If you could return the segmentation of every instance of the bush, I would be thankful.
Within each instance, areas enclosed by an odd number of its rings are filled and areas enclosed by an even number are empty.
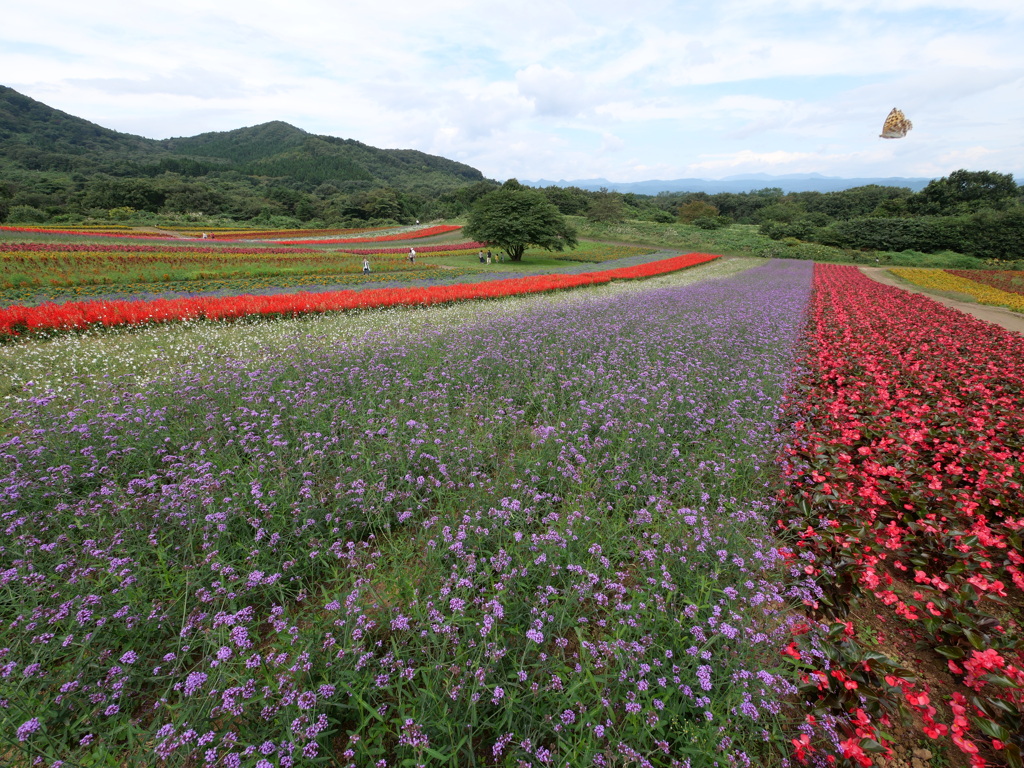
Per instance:
[[[50,217],[50,223],[59,224],[80,224],[85,223],[85,217],[77,213],[61,213]]]
[[[754,251],[753,255],[764,258],[781,258],[828,262],[866,262],[870,261],[865,254],[858,251],[846,250],[814,243],[804,242],[794,238],[786,238]]]
[[[819,243],[841,247],[900,253],[910,251],[932,254],[949,251],[974,257],[1013,261],[1024,254],[1024,209],[1015,208],[1004,211],[984,211],[964,216],[926,216],[899,218],[874,218],[864,217],[836,222],[816,231],[812,237]],[[780,237],[791,233],[780,228],[771,230],[781,232]]]
[[[791,222],[781,221],[764,221],[759,228],[760,233],[774,240],[781,240],[787,238],[810,239],[815,233],[818,227],[813,221],[807,218],[802,218]]]
[[[676,217],[669,212],[659,209],[644,209],[639,216],[639,220],[660,223],[672,223],[676,221]]]
[[[895,251],[915,250],[930,253],[946,250],[958,250],[962,220],[958,217],[923,216],[904,218],[878,218],[862,217],[835,222],[816,231],[815,238],[821,244],[862,250]]]
[[[931,254],[913,250],[906,250],[901,252],[878,252],[876,256],[880,262],[890,265],[909,267],[923,267],[945,269],[974,269],[986,267],[983,261],[975,257],[950,251],[945,251]]]
[[[49,217],[45,212],[38,208],[27,205],[14,205],[9,209],[4,223],[11,224],[27,224],[42,223],[47,221]]]
[[[731,218],[727,216],[706,216],[696,218],[691,222],[693,226],[707,230],[722,229],[731,226],[732,222]]]
[[[981,258],[991,258],[1003,261],[1024,258],[1024,210],[1019,207],[1004,211],[982,211],[965,218],[961,232],[961,242],[955,250]]]
[[[681,222],[695,224],[697,220],[704,219],[712,219],[718,216],[719,212],[718,208],[711,204],[700,200],[693,200],[681,206],[678,211],[678,217]]]

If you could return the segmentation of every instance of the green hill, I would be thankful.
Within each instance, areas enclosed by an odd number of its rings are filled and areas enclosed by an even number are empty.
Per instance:
[[[365,180],[385,181],[392,184],[414,184],[429,180],[435,183],[450,181],[474,183],[483,180],[482,173],[467,165],[413,150],[391,150],[374,148],[354,140],[310,134],[280,120],[261,125],[224,132],[206,133],[194,137],[165,140],[159,144],[175,154],[197,159],[216,158],[246,172],[263,176],[288,176],[310,182]]]
[[[189,137],[155,140],[114,131],[47,106],[8,87],[0,86],[0,219],[93,214],[99,209],[129,208],[156,213],[198,211],[241,218],[283,216],[334,223],[372,219],[400,219],[433,215],[431,204],[450,214],[451,203],[466,196],[457,191],[470,185],[494,186],[476,168],[415,150],[375,148],[350,139],[311,134],[285,122],[275,121],[255,126]]]
[[[141,137],[120,133],[52,108],[4,86],[0,86],[0,158],[26,170],[62,170],[91,169],[104,164],[102,160],[155,158],[168,152],[157,142]]]

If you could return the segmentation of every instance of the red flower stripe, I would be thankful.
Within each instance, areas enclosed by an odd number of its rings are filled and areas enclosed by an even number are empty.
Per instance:
[[[886,677],[889,692],[874,690],[875,697],[902,690],[907,703],[922,717],[924,735],[935,738],[949,732],[974,765],[987,733],[993,750],[1019,756],[1019,746],[991,734],[1015,733],[1024,716],[1024,639],[1001,603],[1007,596],[1019,602],[1024,590],[1022,479],[1024,475],[1024,338],[915,294],[879,284],[851,266],[816,265],[808,371],[796,408],[795,436],[783,463],[790,482],[783,497],[793,517],[781,523],[795,542],[785,555],[820,582],[821,600],[808,600],[808,611],[835,622],[854,601],[874,596],[873,612],[886,605],[968,691],[938,704],[955,715],[951,728],[935,720],[939,710],[903,678]],[[860,759],[861,736],[873,732],[865,726],[844,743],[845,756]],[[831,686],[822,683],[822,701],[834,695]]]
[[[352,234],[385,229],[385,227],[365,227],[363,228],[323,229],[289,230],[255,230],[251,231],[233,230],[222,231],[214,230],[206,230],[218,240],[276,239],[282,237],[289,237]],[[185,231],[191,233],[204,230],[193,228]]]
[[[42,234],[75,235],[90,237],[106,237],[163,240],[175,240],[180,238],[173,236],[166,236],[150,233],[104,232],[67,230],[45,228],[0,226],[0,231]]]
[[[416,249],[418,255],[440,252],[445,252],[469,250],[478,250],[487,247],[487,244],[474,241],[444,245],[423,246]],[[342,252],[360,255],[379,255],[408,253],[408,248],[401,247],[397,248],[355,249],[338,249]]]
[[[75,235],[98,237],[134,238],[149,239],[167,239],[180,240],[198,236],[190,233],[204,231],[200,228],[187,230],[172,230],[183,233],[176,236],[151,233],[141,233],[125,230],[108,231],[85,229],[65,229],[42,227],[24,227],[0,226],[0,231],[42,234]],[[264,230],[242,231],[236,230],[220,231],[216,229],[205,230],[217,240],[235,240],[262,239],[284,237],[295,237],[303,235],[331,235],[366,232],[382,229],[381,227],[365,228],[288,230]]]
[[[122,253],[201,254],[215,256],[226,254],[249,255],[275,254],[280,255],[308,254],[325,255],[348,252],[335,249],[312,249],[228,246],[222,247],[184,244],[180,247],[171,247],[163,245],[130,245],[43,243],[0,243],[0,258],[17,253]]]
[[[469,284],[442,285],[419,288],[384,288],[361,291],[344,290],[339,292],[180,298],[149,301],[113,301],[50,303],[33,307],[15,306],[0,309],[0,339],[59,329],[83,329],[93,326],[139,325],[196,319],[225,320],[251,315],[291,316],[304,314],[403,305],[426,305],[558,290],[605,283],[618,279],[642,278],[684,269],[719,258],[715,255],[692,253],[642,265],[576,275],[555,274]]]
[[[443,234],[461,229],[461,225],[439,225],[421,229],[381,236],[332,239],[279,240],[280,244],[326,244],[401,241],[428,237],[434,235]]]

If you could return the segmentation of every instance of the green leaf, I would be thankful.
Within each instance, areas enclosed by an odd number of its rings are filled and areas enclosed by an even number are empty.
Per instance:
[[[884,753],[888,749],[873,739],[863,739],[860,744],[861,747],[864,751],[872,753]]]
[[[426,753],[437,760],[442,761],[449,761],[449,756],[442,753],[437,750],[427,746],[423,748]]]
[[[992,673],[981,676],[981,679],[1002,687],[1013,688],[1020,688],[1019,684],[1007,677],[1003,675]]]
[[[1008,730],[996,722],[987,719],[979,718],[973,718],[981,731],[991,738],[998,739],[1001,741],[1010,741],[1013,737]]]
[[[963,630],[964,635],[975,649],[980,651],[985,649],[988,645],[983,635],[977,631],[965,627]]]
[[[960,625],[948,622],[941,625],[941,630],[947,635],[955,637],[964,636],[964,628]]]

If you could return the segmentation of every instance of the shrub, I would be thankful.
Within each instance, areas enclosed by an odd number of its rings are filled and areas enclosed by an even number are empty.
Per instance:
[[[30,205],[15,205],[10,207],[5,220],[7,224],[18,224],[41,223],[48,220],[48,215],[43,211]]]
[[[813,236],[817,229],[817,225],[807,217],[792,221],[764,221],[759,228],[760,233],[775,240],[780,240],[788,238],[809,239]]]
[[[727,216],[709,216],[696,218],[691,222],[693,226],[706,230],[712,230],[726,228],[731,226],[732,222],[731,218]]]
[[[902,252],[886,254],[888,263],[898,266],[924,267],[937,268],[974,269],[984,267],[984,263],[976,257],[950,251],[930,254],[912,250],[907,250]]]
[[[672,223],[677,220],[670,212],[659,209],[646,209],[640,213],[639,219],[643,221],[649,221],[659,223]]]
[[[973,256],[1003,260],[1020,259],[1024,254],[1024,209],[1016,208],[1004,211],[981,211],[968,217],[964,217],[961,233],[961,242],[956,250]]]
[[[690,223],[695,224],[698,219],[712,219],[718,216],[719,212],[718,208],[711,204],[700,200],[693,200],[679,207],[678,216],[679,220],[685,223]]]
[[[945,250],[958,250],[960,235],[959,231],[962,220],[958,217],[923,216],[906,218],[879,218],[861,217],[833,223],[818,230],[815,234],[816,241],[826,245],[867,250],[892,251],[916,250],[929,253]]]

